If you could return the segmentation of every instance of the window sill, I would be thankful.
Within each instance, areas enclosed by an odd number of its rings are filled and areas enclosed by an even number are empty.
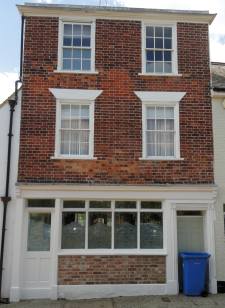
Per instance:
[[[64,70],[60,70],[58,69],[53,71],[56,73],[63,73],[68,74],[66,73],[73,74],[97,74],[100,72],[96,71],[76,71]]]
[[[166,74],[158,73],[140,73],[137,75],[142,76],[151,76],[155,77],[153,76],[164,77],[181,77],[182,75],[183,74],[173,73],[164,73]]]
[[[82,156],[84,157],[80,156],[81,157],[75,156],[52,156],[51,159],[54,160],[97,160],[97,157],[90,157],[88,156],[86,157]]]
[[[165,256],[168,254],[167,253],[165,249],[142,249],[144,250],[128,249],[123,250],[117,249],[89,249],[91,250],[85,249],[63,249],[58,252],[59,257],[60,256],[69,255],[116,255],[153,255],[157,256],[162,255],[160,256]]]
[[[139,158],[139,160],[154,161],[152,160],[157,161],[182,161],[185,159],[183,158],[164,157],[148,157],[144,158],[146,157],[143,157]]]

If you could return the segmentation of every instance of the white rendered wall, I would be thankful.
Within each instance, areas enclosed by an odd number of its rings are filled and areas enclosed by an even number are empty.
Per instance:
[[[6,227],[5,250],[4,262],[3,266],[4,268],[3,275],[3,297],[9,297],[9,293],[11,278],[12,247],[13,243],[14,229],[15,215],[14,217],[15,209],[14,211],[15,203],[15,184],[17,180],[18,161],[19,145],[20,120],[21,100],[21,91],[19,91],[18,104],[15,108],[14,116],[13,131],[12,147],[11,166],[11,175],[10,188],[9,193],[13,200],[8,204],[7,217]],[[0,107],[0,197],[4,196],[5,192],[5,184],[6,172],[7,156],[8,138],[9,122],[10,110],[8,102],[1,106]],[[1,242],[2,223],[3,205],[0,199],[0,240]]]
[[[223,213],[223,204],[225,204],[225,109],[223,103],[224,98],[213,98],[213,117],[214,139],[214,158],[215,182],[218,186],[218,192],[216,206],[216,221],[215,228],[216,250],[216,258],[217,280],[221,281],[225,281],[225,241]]]

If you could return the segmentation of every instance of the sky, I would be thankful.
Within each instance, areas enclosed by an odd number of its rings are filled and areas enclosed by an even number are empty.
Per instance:
[[[173,9],[196,10],[208,10],[212,13],[217,13],[217,16],[210,28],[210,51],[211,61],[220,62],[225,62],[225,0],[188,0],[184,1],[180,0],[132,0],[56,0],[26,0],[26,2],[41,3],[54,3],[58,4],[63,3],[69,4],[112,5],[131,7],[156,8],[163,9]],[[25,2],[21,0],[0,0],[0,82],[0,103],[6,99],[14,90],[14,83],[18,76],[19,71],[20,45],[20,22],[21,20],[15,4],[22,4]]]

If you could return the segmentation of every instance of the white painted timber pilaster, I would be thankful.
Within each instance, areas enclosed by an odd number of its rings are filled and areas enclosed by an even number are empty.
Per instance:
[[[167,249],[166,268],[167,290],[167,294],[177,294],[179,289],[177,276],[177,242],[176,211],[176,207],[168,201],[166,201],[165,211],[166,219],[167,224],[165,225],[167,236],[166,241],[167,239]]]
[[[14,249],[13,253],[12,270],[12,276],[10,294],[10,301],[12,302],[16,302],[20,300],[21,278],[21,269],[22,251],[23,251],[22,247],[23,233],[24,211],[24,199],[20,198],[16,199],[15,219],[14,238],[14,246],[13,244]]]
[[[215,240],[214,229],[215,215],[215,211],[214,204],[209,204],[209,208],[206,212],[205,227],[205,231],[206,247],[207,251],[211,256],[209,260],[209,289],[210,293],[215,294],[217,293],[217,287],[216,270],[215,249]]]
[[[52,229],[53,227],[52,234],[53,234],[52,241],[52,279],[51,298],[52,300],[56,300],[58,297],[58,258],[59,244],[60,234],[60,230],[59,226],[61,225],[61,201],[60,199],[56,199],[55,204],[55,211],[53,215],[52,213]]]

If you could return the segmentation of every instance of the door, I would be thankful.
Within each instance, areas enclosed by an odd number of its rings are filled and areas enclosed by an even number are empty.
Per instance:
[[[178,248],[178,252],[204,252],[204,217],[202,211],[177,211],[177,232]],[[182,266],[181,261],[182,260],[178,259],[178,272],[179,286],[179,290],[182,291]]]
[[[185,252],[183,251],[192,252],[203,252],[204,250],[204,217],[202,212],[200,211],[178,211],[177,214],[177,228],[178,248],[178,252]]]
[[[23,288],[25,291],[25,298],[29,296],[30,292],[26,292],[27,289],[35,291],[36,288],[37,293],[32,293],[31,297],[32,296],[38,297],[38,290],[41,290],[40,294],[43,294],[44,297],[48,295],[48,290],[50,289],[51,281],[52,266],[51,262],[52,258],[52,245],[51,241],[52,235],[52,211],[48,210],[41,211],[27,210],[26,217],[25,232],[25,236],[23,266],[22,276],[23,278]],[[43,292],[45,289],[47,293]]]

